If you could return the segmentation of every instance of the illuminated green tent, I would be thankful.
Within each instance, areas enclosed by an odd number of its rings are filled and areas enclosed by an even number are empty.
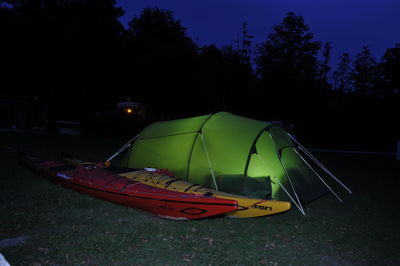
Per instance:
[[[310,201],[328,192],[329,187],[326,183],[304,158],[299,152],[299,147],[294,138],[278,125],[234,115],[225,111],[214,114],[169,121],[157,122],[150,125],[141,132],[118,163],[120,167],[141,168],[151,167],[158,168],[167,168],[177,176],[190,182],[226,192],[261,198],[270,198],[282,200],[291,199],[296,205],[303,212],[301,203]]]

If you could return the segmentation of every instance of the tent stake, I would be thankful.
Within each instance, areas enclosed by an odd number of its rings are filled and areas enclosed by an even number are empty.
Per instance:
[[[206,155],[208,161],[209,167],[212,177],[215,188],[218,191],[219,190],[217,185],[213,169],[211,165],[211,160],[210,160],[208,152],[206,146],[204,138],[202,133],[200,131],[199,135],[200,134],[202,140]]]
[[[349,188],[334,175],[320,162],[308,151],[290,134],[288,132],[288,134],[291,139],[295,141],[295,142],[303,152],[307,155],[316,163],[330,176],[344,188],[348,191],[349,194],[353,193],[352,192]]]

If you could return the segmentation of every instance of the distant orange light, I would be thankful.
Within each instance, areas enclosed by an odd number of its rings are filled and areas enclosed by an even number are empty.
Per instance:
[[[129,115],[130,114],[134,111],[130,108],[127,108],[126,111]]]

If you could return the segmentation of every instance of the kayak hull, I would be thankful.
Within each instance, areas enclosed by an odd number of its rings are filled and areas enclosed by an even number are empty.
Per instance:
[[[152,171],[140,170],[119,173],[119,175],[123,176],[131,180],[138,181],[148,185],[173,191],[177,191],[196,195],[203,194],[211,195],[223,199],[238,201],[238,210],[230,212],[226,214],[228,217],[237,218],[251,218],[265,216],[287,211],[291,208],[291,204],[287,201],[265,200],[267,199],[252,198],[223,192],[214,190],[198,185],[193,184],[184,180],[175,177],[166,171],[153,169]]]
[[[227,200],[201,195],[196,195],[173,191],[146,185],[137,181],[130,180],[122,176],[117,175],[95,165],[85,166],[76,166],[49,161],[39,161],[32,157],[24,156],[19,159],[24,165],[52,181],[70,189],[112,202],[131,207],[144,210],[161,217],[178,220],[188,220],[205,218],[226,213],[237,209],[237,202],[233,200]]]

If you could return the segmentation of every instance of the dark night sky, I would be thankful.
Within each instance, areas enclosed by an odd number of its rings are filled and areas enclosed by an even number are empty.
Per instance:
[[[272,26],[281,22],[287,12],[291,11],[298,15],[303,16],[316,40],[327,42],[331,41],[333,46],[331,64],[336,62],[337,58],[344,52],[348,52],[352,56],[359,52],[363,45],[369,45],[373,54],[379,59],[383,54],[386,48],[390,48],[400,41],[400,0],[275,0],[169,0],[117,0],[117,5],[122,7],[125,11],[125,15],[121,19],[125,27],[133,16],[138,16],[144,7],[157,7],[173,11],[175,19],[181,20],[182,24],[187,30],[188,35],[199,45],[215,44],[219,47],[233,43],[240,35],[241,24],[246,20],[249,33],[255,36],[254,43],[256,44],[266,40],[268,34],[271,30]]]

